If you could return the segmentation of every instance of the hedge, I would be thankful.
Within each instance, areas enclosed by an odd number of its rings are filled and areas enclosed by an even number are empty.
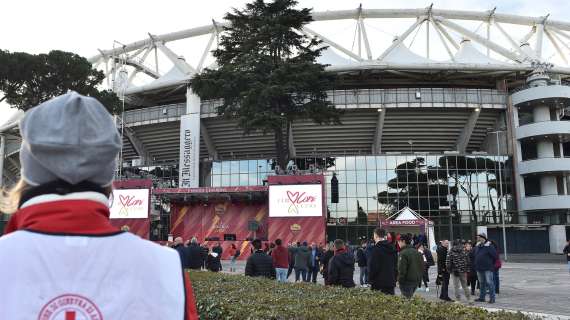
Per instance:
[[[303,283],[294,283],[280,284],[272,280],[211,272],[191,271],[190,276],[196,298],[198,311],[202,320],[223,319],[315,319],[370,319],[443,320],[521,320],[534,319],[523,314],[503,311],[497,312],[489,312],[483,309],[452,303],[441,303],[429,302],[421,298],[406,300],[400,297],[388,296],[366,289],[356,288],[348,289]]]

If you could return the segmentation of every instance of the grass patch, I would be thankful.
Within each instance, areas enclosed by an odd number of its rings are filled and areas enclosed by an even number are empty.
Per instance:
[[[489,312],[483,309],[450,303],[439,303],[429,302],[421,298],[406,300],[400,297],[387,296],[367,289],[348,289],[301,283],[280,284],[273,280],[218,273],[191,271],[190,275],[195,293],[200,318],[204,320],[223,319],[296,319],[300,320],[341,319],[440,320],[521,320],[534,319],[520,313],[504,312]]]

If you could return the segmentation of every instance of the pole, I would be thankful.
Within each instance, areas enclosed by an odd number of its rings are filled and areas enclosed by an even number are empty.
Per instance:
[[[448,158],[446,155],[446,159],[447,185],[448,193],[447,197],[449,208],[449,229],[450,239],[448,240],[453,240],[453,231],[452,218],[452,214],[451,197],[451,193],[449,183],[449,171],[448,162]]]
[[[502,224],[503,238],[504,258],[506,262],[508,260],[507,249],[506,234],[505,219],[505,215],[502,203],[499,203],[501,213]],[[499,196],[499,201],[502,201],[503,192],[501,166],[501,162],[499,159],[499,187],[500,191]],[[499,132],[501,131],[496,131],[497,153],[498,156],[500,156],[500,147]]]

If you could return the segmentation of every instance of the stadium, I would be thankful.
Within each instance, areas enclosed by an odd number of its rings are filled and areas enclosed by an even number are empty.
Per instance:
[[[308,120],[295,122],[288,132],[288,149],[293,158],[286,169],[275,166],[275,144],[272,136],[260,132],[244,135],[236,122],[217,113],[218,101],[203,101],[188,88],[194,74],[217,65],[211,54],[226,23],[212,20],[212,24],[148,37],[128,44],[116,43],[88,60],[106,74],[106,85],[125,101],[124,113],[115,117],[124,142],[116,179],[126,188],[151,188],[150,214],[143,223],[128,225],[152,240],[165,241],[170,236],[199,236],[201,241],[247,241],[257,237],[273,240],[277,235],[290,241],[306,239],[319,242],[340,238],[356,243],[360,238],[369,238],[374,228],[401,212],[432,222],[434,239],[471,238],[477,232],[485,232],[512,253],[548,252],[560,253],[570,232],[570,48],[570,23],[542,17],[518,16],[491,11],[455,11],[430,7],[415,9],[355,9],[312,13],[314,22],[298,32],[320,39],[327,48],[317,62],[327,65],[326,70],[335,75],[335,87],[327,93],[330,101],[343,112],[340,125],[318,125]],[[322,215],[299,218],[271,217],[270,187],[280,185],[322,185]],[[17,124],[21,113],[0,128],[2,140],[0,163],[3,186],[14,184],[19,178],[18,152],[20,145]],[[330,194],[338,191],[338,201]]]

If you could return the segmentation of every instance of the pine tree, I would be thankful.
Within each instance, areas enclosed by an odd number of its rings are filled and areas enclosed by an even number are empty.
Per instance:
[[[219,67],[217,70],[208,69],[192,78],[191,89],[203,99],[223,99],[223,104],[218,108],[218,113],[227,117],[235,118],[245,134],[258,130],[266,134],[274,134],[277,161],[281,168],[285,168],[290,158],[289,145],[289,135],[293,122],[299,119],[310,119],[318,124],[340,123],[339,117],[340,113],[327,99],[326,90],[332,88],[334,78],[324,70],[325,66],[315,61],[324,48],[318,40],[309,38],[300,32],[303,26],[312,21],[309,9],[295,9],[296,0],[276,0],[268,4],[262,0],[256,0],[241,10],[235,9],[224,17],[231,25],[225,28],[220,38],[219,47],[213,53]]]

